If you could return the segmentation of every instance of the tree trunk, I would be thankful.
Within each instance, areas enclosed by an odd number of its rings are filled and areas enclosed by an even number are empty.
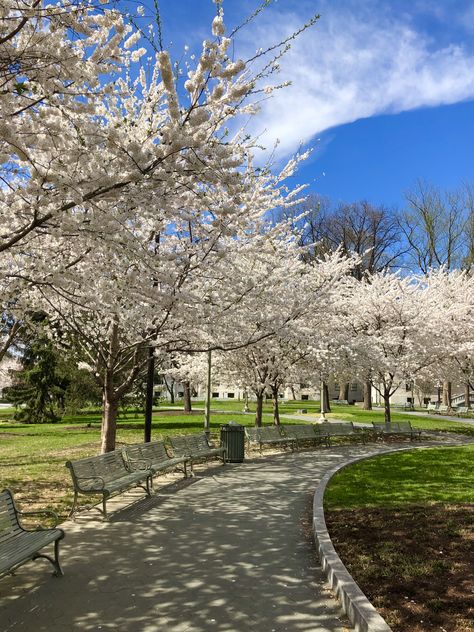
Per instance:
[[[452,394],[452,383],[449,381],[444,381],[443,384],[443,404],[449,407],[451,407]]]
[[[468,407],[470,407],[470,385],[469,381],[465,383],[464,388],[464,392],[465,398],[464,405]]]
[[[192,411],[191,396],[191,385],[189,381],[185,381],[183,385],[184,389],[183,397],[184,401],[184,412],[187,413],[191,413]]]
[[[278,395],[278,391],[279,391],[278,387],[272,387],[273,403],[273,421],[275,425],[280,425],[279,406]]]
[[[22,326],[22,323],[19,321],[15,321],[9,331],[7,336],[3,341],[0,347],[0,362],[4,357],[8,350]]]
[[[364,394],[363,409],[366,410],[372,410],[372,386],[371,382],[368,380],[364,382]]]
[[[330,404],[329,391],[328,386],[326,382],[323,382],[323,390],[324,406],[324,410],[326,413],[331,412]]]
[[[385,423],[390,423],[391,421],[390,399],[390,390],[386,389],[384,389],[383,397],[384,401],[384,419]]]
[[[349,383],[340,384],[338,399],[341,400],[348,400],[349,396]]]
[[[295,391],[294,386],[291,386],[290,388],[292,395],[292,399],[295,400],[296,400],[296,395]]]
[[[174,379],[171,379],[171,385],[169,385],[167,380],[165,376],[164,381],[164,382],[170,396],[170,403],[173,404],[175,403],[175,397],[174,386],[175,382]]]
[[[257,400],[256,411],[255,424],[258,428],[262,426],[263,402],[264,398],[264,394],[262,393],[258,393],[256,394]]]
[[[115,450],[116,440],[117,418],[118,417],[119,401],[110,388],[104,388],[103,395],[103,409],[102,418],[101,441],[101,454]]]

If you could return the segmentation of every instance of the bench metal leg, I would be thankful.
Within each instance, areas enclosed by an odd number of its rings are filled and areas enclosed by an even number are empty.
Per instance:
[[[34,555],[33,560],[41,558],[47,559],[53,566],[55,570],[54,569],[53,575],[57,577],[65,575],[64,574],[59,561],[59,539],[54,541],[54,559],[48,555],[43,553],[38,553]]]
[[[152,475],[151,475],[147,477],[146,482],[146,492],[149,497],[153,496],[152,495],[153,489],[153,484]]]
[[[68,515],[68,517],[74,519],[75,514],[77,510],[78,502],[78,493],[75,489],[74,494],[74,498],[72,507]]]
[[[103,510],[102,508],[102,513],[104,517],[104,518],[107,522],[109,518],[108,517],[106,505],[106,499],[105,495],[103,495],[102,504]]]

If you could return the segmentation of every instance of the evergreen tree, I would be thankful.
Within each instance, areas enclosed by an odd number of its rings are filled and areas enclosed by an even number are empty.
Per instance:
[[[64,394],[67,387],[67,382],[64,377],[58,374],[57,370],[58,364],[57,355],[50,341],[41,337],[27,341],[23,353],[22,360],[23,369],[14,373],[14,383],[8,392],[8,397],[16,408],[15,419],[27,423],[37,423],[56,422],[61,418],[57,415],[58,408],[58,402],[64,401]]]

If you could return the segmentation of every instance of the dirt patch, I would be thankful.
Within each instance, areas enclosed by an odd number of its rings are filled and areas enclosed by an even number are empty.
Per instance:
[[[474,505],[414,505],[401,509],[370,509],[342,510],[327,512],[326,518],[329,531],[336,550],[356,582],[395,632],[474,632]]]

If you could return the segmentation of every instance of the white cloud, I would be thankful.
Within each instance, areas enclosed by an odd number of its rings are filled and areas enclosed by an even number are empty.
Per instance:
[[[444,105],[474,98],[474,55],[458,43],[438,48],[435,41],[424,32],[417,31],[406,15],[398,17],[376,9],[376,4],[369,3],[364,10],[359,3],[357,12],[347,10],[327,11],[318,24],[296,41],[292,50],[282,64],[282,72],[276,81],[292,79],[293,85],[264,102],[254,130],[260,132],[265,127],[264,142],[271,147],[275,138],[280,138],[279,155],[293,153],[302,140],[308,142],[324,130],[361,119],[385,113],[396,113],[422,107]],[[256,41],[263,47],[286,35],[302,23],[299,16],[271,11],[267,17],[246,34],[247,40],[241,43],[248,49]]]

